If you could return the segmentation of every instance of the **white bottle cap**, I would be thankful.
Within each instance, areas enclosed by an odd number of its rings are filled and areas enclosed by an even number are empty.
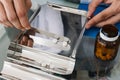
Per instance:
[[[108,41],[113,41],[117,40],[119,36],[119,32],[118,31],[118,35],[114,37],[109,37],[105,36],[102,32],[102,28],[100,31],[100,36],[103,40]]]

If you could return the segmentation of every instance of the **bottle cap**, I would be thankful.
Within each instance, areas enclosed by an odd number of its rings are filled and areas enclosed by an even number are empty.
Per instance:
[[[103,40],[110,41],[114,41],[118,39],[119,35],[118,29],[113,25],[109,24],[104,26],[103,26],[100,31],[100,36]]]

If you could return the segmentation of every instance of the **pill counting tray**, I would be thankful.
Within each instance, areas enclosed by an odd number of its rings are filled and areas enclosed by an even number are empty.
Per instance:
[[[60,74],[64,75],[71,74],[74,68],[75,62],[75,60],[71,58],[63,56],[56,54],[55,54],[48,52],[40,50],[35,49],[21,45],[18,45],[22,47],[22,53],[18,52],[17,51],[14,55],[14,51],[10,50],[8,50],[8,54],[9,58],[8,56],[8,61],[17,63],[21,63],[32,67],[38,69],[36,70],[41,70],[54,73]]]
[[[45,72],[47,74],[53,74],[68,75],[72,73],[74,69],[75,63],[75,57],[76,53],[74,53],[74,57],[71,57],[75,43],[77,40],[77,38],[75,42],[72,42],[71,43],[71,39],[69,37],[61,36],[45,31],[39,29],[33,28],[36,32],[36,33],[45,35],[46,36],[52,38],[52,40],[48,40],[31,35],[34,41],[38,41],[34,43],[36,43],[40,45],[44,45],[48,47],[52,47],[59,48],[63,53],[66,52],[71,54],[68,57],[66,56],[61,55],[46,51],[35,48],[32,48],[18,44],[19,43],[15,40],[19,41],[17,37],[12,43],[11,44],[8,51],[8,57],[6,61],[11,64],[17,65],[19,65],[15,67],[19,67],[18,66],[24,67],[24,70],[28,70],[28,72],[32,72],[33,73],[38,74],[39,70],[41,72]],[[86,16],[87,11],[78,10],[70,8],[64,7],[57,5],[48,3],[50,4],[47,5],[54,8],[52,9],[58,10],[72,14],[76,14],[78,16],[82,16],[80,15]],[[30,20],[31,23],[35,18],[39,12],[40,11],[40,7],[33,15]],[[18,37],[22,37],[26,31],[25,32],[21,32],[18,36]],[[80,34],[81,29],[82,31],[82,27],[81,26],[78,32],[79,32],[78,34]],[[54,80],[62,80],[62,78],[60,79],[51,79]],[[4,73],[4,70],[3,71]]]
[[[26,67],[26,66],[22,64],[16,63],[15,62],[13,63],[6,61],[5,60],[4,66],[1,72],[0,79],[1,80],[65,80],[65,79],[52,75],[42,71],[38,71],[32,68],[28,67]]]

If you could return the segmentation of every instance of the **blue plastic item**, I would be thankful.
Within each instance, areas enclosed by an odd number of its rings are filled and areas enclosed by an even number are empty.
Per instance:
[[[97,34],[98,33],[100,28],[98,28],[94,26],[92,27],[91,28],[86,30],[84,34],[85,36],[89,36],[95,38]],[[102,4],[98,6],[94,14],[95,16],[97,14],[109,6],[109,5]],[[88,11],[88,3],[80,3],[79,8],[80,9]],[[117,23],[116,25],[119,30],[120,33],[120,23]]]

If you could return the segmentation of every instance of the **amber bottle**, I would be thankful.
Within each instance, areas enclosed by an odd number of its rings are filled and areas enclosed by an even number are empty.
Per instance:
[[[97,36],[96,39],[95,45],[94,54],[96,58],[102,61],[109,61],[114,60],[117,55],[118,50],[120,42],[119,32],[118,29],[113,25],[110,24],[103,26]]]

